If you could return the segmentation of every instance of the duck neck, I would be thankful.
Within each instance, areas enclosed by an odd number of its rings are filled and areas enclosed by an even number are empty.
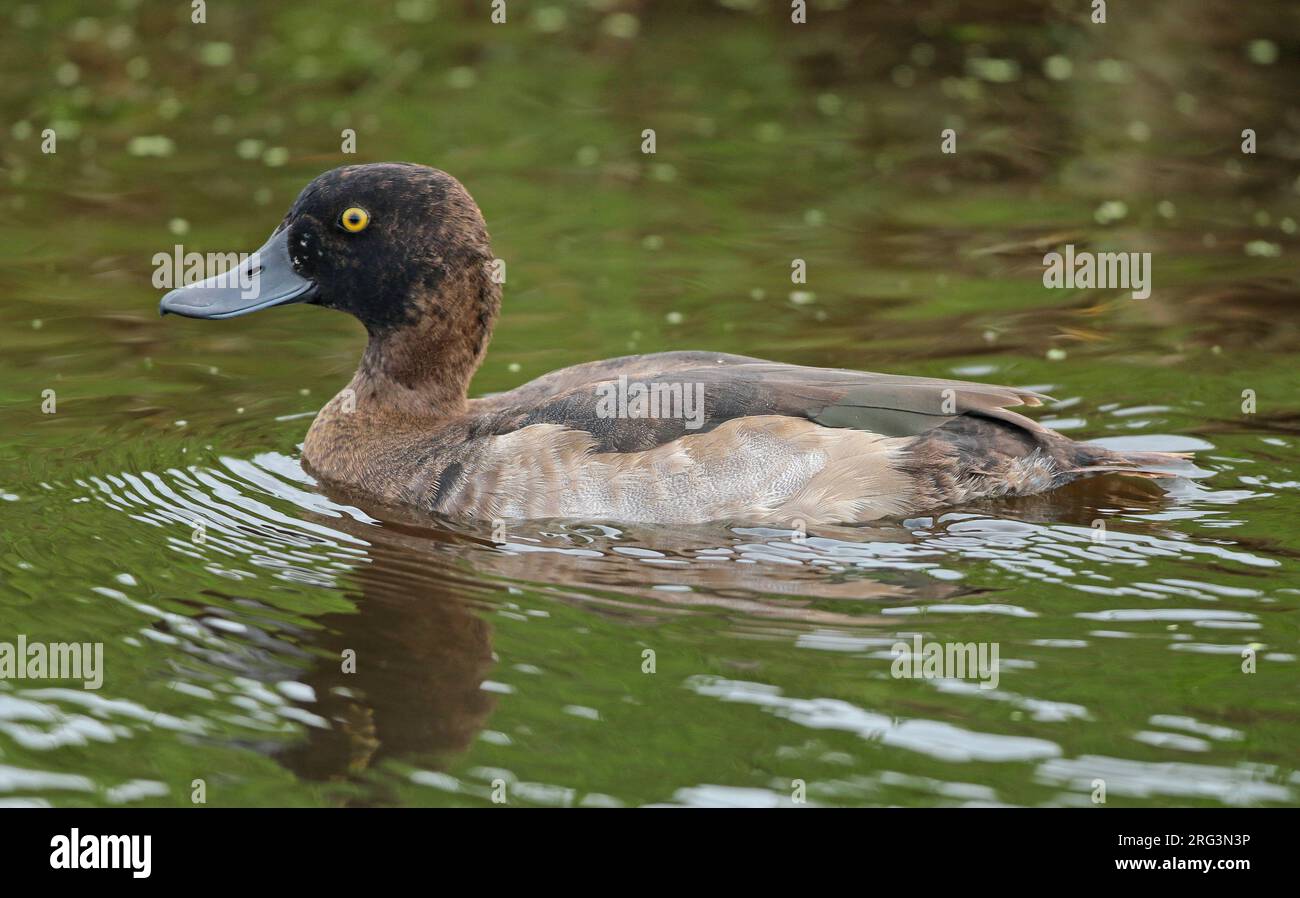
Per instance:
[[[417,313],[409,323],[370,332],[369,342],[350,387],[358,410],[367,409],[385,416],[400,416],[407,419],[444,419],[464,412],[470,380],[482,362],[500,306],[501,287],[488,275],[487,260],[476,259],[454,272],[449,272],[434,292],[414,302]]]

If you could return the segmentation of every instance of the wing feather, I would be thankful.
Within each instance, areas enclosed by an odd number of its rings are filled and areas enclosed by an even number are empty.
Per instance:
[[[1019,405],[1037,406],[1050,397],[1024,389],[958,380],[798,366],[724,354],[684,352],[625,357],[564,369],[507,393],[476,401],[488,431],[501,434],[539,423],[556,424],[592,434],[597,451],[643,451],[693,433],[707,432],[728,421],[750,416],[777,415],[810,420],[827,427],[854,429],[891,437],[916,436],[964,414],[994,418],[1037,434],[1045,428],[1008,409]],[[628,383],[702,385],[704,402],[702,426],[690,428],[681,417],[637,418],[609,418],[598,415],[599,387],[626,376]]]

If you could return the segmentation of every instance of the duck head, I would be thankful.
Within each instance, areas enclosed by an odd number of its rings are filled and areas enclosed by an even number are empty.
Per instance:
[[[236,270],[165,294],[159,311],[193,318],[226,319],[290,303],[307,303],[348,312],[364,325],[371,339],[361,368],[406,390],[418,390],[437,380],[449,395],[459,390],[462,399],[470,377],[481,359],[500,305],[500,287],[491,276],[492,255],[484,219],[471,196],[455,178],[437,169],[405,162],[343,166],[320,175],[303,189],[272,236]]]

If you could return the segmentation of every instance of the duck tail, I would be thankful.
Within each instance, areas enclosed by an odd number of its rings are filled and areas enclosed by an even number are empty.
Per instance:
[[[1171,478],[1181,476],[1185,473],[1194,454],[1189,452],[1129,451],[1112,450],[1089,444],[1070,441],[1067,451],[1063,452],[1063,473],[1076,477],[1083,477],[1109,473],[1153,479]]]

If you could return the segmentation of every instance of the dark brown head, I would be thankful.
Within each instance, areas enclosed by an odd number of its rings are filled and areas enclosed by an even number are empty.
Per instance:
[[[462,389],[481,359],[500,304],[500,287],[490,273],[493,261],[484,220],[473,199],[456,179],[437,169],[403,162],[344,166],[322,174],[304,188],[268,242],[235,271],[168,292],[159,310],[196,318],[230,318],[278,305],[305,302],[344,311],[360,320],[372,337],[362,367],[411,389],[433,378],[444,382],[448,394]]]
[[[438,169],[407,163],[381,163],[340,167],[320,175],[304,188],[271,238],[236,271],[171,291],[163,299],[159,310],[197,318],[229,318],[292,302],[307,302],[351,313],[374,335],[414,323],[425,316],[450,312],[437,302],[445,287],[462,287],[481,278],[491,284],[487,269],[492,260],[485,223],[474,201],[457,180]]]

